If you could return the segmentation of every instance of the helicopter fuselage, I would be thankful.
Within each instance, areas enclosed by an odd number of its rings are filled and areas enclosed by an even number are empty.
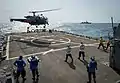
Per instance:
[[[48,24],[48,19],[45,17],[33,16],[25,16],[25,19],[10,19],[11,23],[13,21],[17,21],[21,22],[28,23],[31,25],[44,25]]]

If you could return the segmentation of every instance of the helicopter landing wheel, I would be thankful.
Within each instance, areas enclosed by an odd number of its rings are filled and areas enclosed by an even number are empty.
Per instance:
[[[38,28],[38,26],[35,27]]]
[[[46,26],[46,25],[44,25],[43,27],[45,30]]]

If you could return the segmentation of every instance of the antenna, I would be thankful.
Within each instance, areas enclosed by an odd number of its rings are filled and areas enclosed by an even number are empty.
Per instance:
[[[112,29],[114,27],[113,24],[113,17],[111,17]]]

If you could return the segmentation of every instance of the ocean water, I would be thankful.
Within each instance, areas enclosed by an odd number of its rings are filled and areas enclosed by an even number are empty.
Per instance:
[[[98,38],[102,36],[104,39],[108,39],[109,34],[111,37],[113,32],[113,31],[111,23],[97,23],[87,24],[73,23],[68,23],[64,24],[56,28],[67,32],[70,32],[75,34],[88,36],[96,38]],[[118,26],[117,22],[116,24],[115,22],[114,26]]]
[[[108,39],[108,34],[109,32],[112,37],[113,28],[112,30],[112,25],[109,23],[96,23],[88,24],[72,23],[63,23],[59,24],[61,23],[53,25],[48,26],[48,28],[54,29],[62,31],[66,31],[67,32],[76,34],[80,35],[91,36],[89,37],[99,38],[101,35],[104,39]],[[0,33],[3,34],[15,32],[22,32],[26,31],[26,27],[30,25],[22,23],[20,23],[10,24],[12,23],[0,23]],[[116,24],[115,22],[114,26],[118,26],[117,22]]]

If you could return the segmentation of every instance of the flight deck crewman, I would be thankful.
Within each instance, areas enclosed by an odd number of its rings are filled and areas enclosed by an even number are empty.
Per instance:
[[[108,40],[107,45],[105,50],[109,49],[107,48],[110,47],[110,40]]]
[[[25,61],[24,61],[22,56],[19,56],[19,59],[14,62],[14,64],[17,68],[17,76],[16,74],[17,81],[20,75],[21,75],[24,81],[25,80],[27,79],[25,77],[26,75],[25,67],[26,65]]]
[[[68,56],[70,57],[72,61],[70,62],[73,63],[73,59],[71,53],[71,49],[70,45],[68,45],[66,50],[67,54],[66,52],[66,57],[65,62],[67,62]]]
[[[36,75],[38,80],[39,75],[38,68],[39,58],[38,57],[33,55],[34,56],[32,56],[28,58],[28,62],[30,63],[30,70],[31,68],[33,78],[31,79],[35,80]]]
[[[104,51],[104,46],[103,39],[104,38],[100,37],[100,42],[98,48],[99,49],[102,45]]]
[[[82,41],[80,47],[79,55],[78,60],[79,58],[80,60],[81,54],[84,61],[85,54],[85,50],[84,52],[85,48],[85,46]]]
[[[87,68],[89,81],[86,83],[91,83],[92,76],[91,78],[92,74],[93,76],[94,83],[96,83],[96,72],[95,72],[97,69],[97,62],[95,61],[95,57],[91,57],[90,59],[92,60],[90,61]]]

